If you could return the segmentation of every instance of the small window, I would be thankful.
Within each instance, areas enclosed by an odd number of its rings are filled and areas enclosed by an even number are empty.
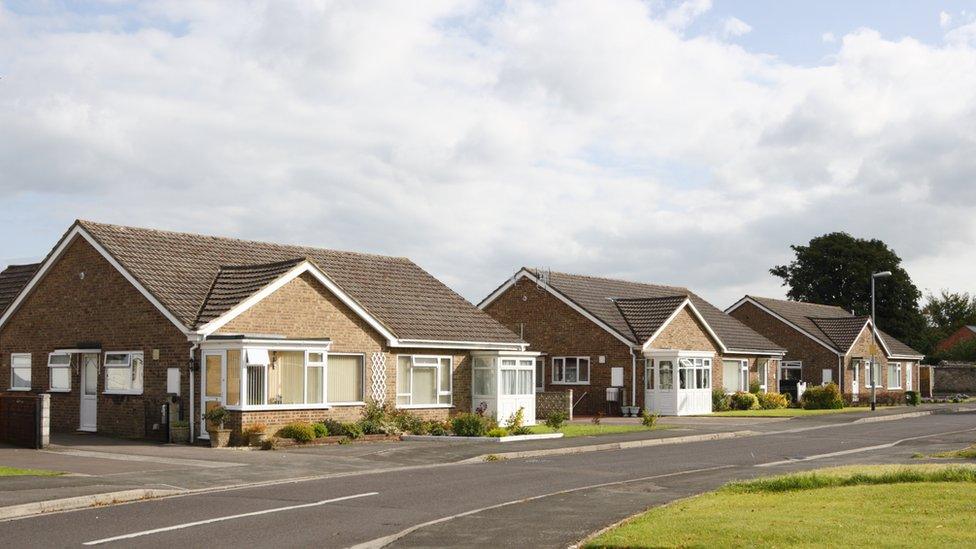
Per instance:
[[[50,388],[51,391],[60,391],[65,392],[70,391],[70,377],[71,355],[67,353],[53,353],[49,355],[49,360],[48,364],[49,368]]]
[[[590,375],[590,361],[589,357],[555,357],[553,360],[552,382],[555,384],[588,384]]]
[[[11,390],[29,390],[31,387],[31,354],[27,353],[15,353],[11,355]]]
[[[664,360],[659,362],[659,389],[663,391],[669,391],[673,390],[674,374],[673,362],[669,360]]]
[[[105,372],[105,393],[134,394],[141,394],[143,387],[143,378],[144,360],[142,352],[129,352],[123,353],[112,352],[106,353],[104,366]]]
[[[900,389],[902,386],[901,382],[902,372],[902,364],[899,362],[893,362],[888,364],[888,389]]]

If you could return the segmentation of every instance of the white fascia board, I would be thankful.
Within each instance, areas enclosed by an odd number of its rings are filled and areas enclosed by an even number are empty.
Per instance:
[[[684,358],[714,358],[716,354],[712,351],[680,350],[670,349],[663,349],[649,348],[642,351],[644,356],[652,358],[665,358],[669,357]]]
[[[47,273],[76,237],[82,237],[131,284],[172,323],[184,334],[192,334],[191,330],[180,321],[103,247],[80,225],[76,224],[63,238],[41,267],[17,296],[0,319],[0,326],[4,325],[31,291]]]
[[[303,261],[273,282],[219,317],[198,328],[197,333],[205,336],[209,336],[234,319],[279,289],[299,276],[307,272],[311,274],[346,305],[378,332],[392,345],[397,342],[396,336],[344,291],[324,273],[314,265],[307,261]]]
[[[843,354],[801,328],[748,296],[745,297],[725,311],[727,314],[733,311],[745,303],[750,303],[759,308],[759,309],[804,335],[833,353],[838,356],[843,356]]]
[[[646,350],[651,348],[652,343],[666,328],[686,306],[690,308],[694,315],[701,323],[705,328],[707,333],[717,342],[723,353],[729,352],[722,340],[718,337],[698,310],[691,301],[690,298],[686,298],[654,333],[650,337],[643,345],[642,349]]]
[[[389,347],[402,348],[427,348],[450,349],[479,350],[489,350],[524,351],[528,346],[528,344],[486,342],[450,341],[435,340],[400,339],[389,343]]]
[[[525,269],[521,269],[518,273],[479,304],[478,307],[483,309],[485,307],[510,288],[521,278],[527,278],[535,283],[577,312],[622,342],[629,348],[636,348],[635,343],[627,338],[580,306],[557,290],[544,283]]]

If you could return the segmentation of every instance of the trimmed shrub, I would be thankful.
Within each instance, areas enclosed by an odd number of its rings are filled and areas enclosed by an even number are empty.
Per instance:
[[[429,434],[436,436],[445,436],[451,433],[453,427],[451,422],[447,422],[431,420],[426,423],[426,428]]]
[[[430,428],[429,423],[418,416],[410,413],[404,410],[397,410],[393,415],[392,420],[394,425],[402,432],[406,432],[421,435],[429,433]]]
[[[552,412],[545,420],[545,425],[554,431],[559,431],[563,426],[568,419],[568,414],[564,412]]]
[[[316,423],[312,425],[316,438],[320,438],[328,436],[329,434],[328,428],[322,423]]]
[[[921,404],[921,397],[919,392],[915,391],[906,391],[905,394],[906,403],[912,406],[917,406]]]
[[[505,428],[497,427],[490,430],[486,433],[486,436],[491,437],[502,437],[509,436],[509,433]]]
[[[489,429],[487,423],[482,416],[476,414],[466,413],[462,413],[454,417],[451,424],[453,433],[458,436],[475,437],[484,436]]]
[[[277,436],[294,440],[294,441],[303,443],[308,442],[316,438],[315,430],[311,424],[304,422],[294,422],[283,427],[277,432]]]
[[[738,391],[730,396],[730,405],[732,409],[739,410],[753,410],[759,408],[758,398],[754,394],[742,391]]]
[[[844,407],[844,400],[837,385],[832,383],[822,386],[814,386],[807,389],[803,394],[801,398],[801,404],[804,409],[839,409]]]
[[[353,440],[361,437],[365,434],[361,426],[357,423],[345,423],[341,424],[344,435],[350,439]]]
[[[712,410],[717,412],[728,411],[731,409],[731,404],[729,396],[721,389],[717,388],[713,388],[712,393]]]
[[[766,392],[768,393],[760,393],[757,397],[760,408],[765,410],[786,408],[789,402],[786,395],[779,393]]]

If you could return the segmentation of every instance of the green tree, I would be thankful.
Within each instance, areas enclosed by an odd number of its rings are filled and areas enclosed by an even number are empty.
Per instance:
[[[789,286],[788,299],[835,305],[859,315],[870,315],[871,299],[871,273],[890,270],[893,276],[878,280],[876,296],[877,327],[923,352],[929,350],[925,319],[919,309],[920,292],[902,266],[900,257],[883,242],[876,239],[860,239],[843,232],[835,232],[814,238],[806,245],[792,245],[795,257],[789,264],[773,267],[770,271],[773,275],[782,278],[784,286]]]
[[[927,294],[926,303],[922,311],[931,326],[943,333],[945,337],[963,326],[976,324],[976,298],[965,292],[950,292],[942,289],[939,295]]]

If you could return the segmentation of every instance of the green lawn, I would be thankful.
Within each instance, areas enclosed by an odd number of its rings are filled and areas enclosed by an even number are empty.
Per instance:
[[[976,459],[976,444],[960,450],[942,452],[931,454],[917,454],[913,457],[920,458],[937,458],[960,459]]]
[[[818,547],[841,545],[855,547],[976,546],[975,516],[972,503],[976,495],[976,468],[964,466],[927,465],[910,467],[902,466],[848,467],[733,484],[714,492],[654,509],[602,534],[588,543],[587,547]]]
[[[57,476],[63,473],[53,471],[30,469],[23,469],[5,466],[0,465],[0,477],[15,476]]]
[[[625,433],[667,429],[668,426],[657,425],[652,430],[642,425],[625,425],[595,424],[567,423],[560,430],[564,435],[564,437],[574,437]],[[553,431],[544,425],[537,425],[530,428],[534,434],[552,433]]]
[[[793,417],[810,416],[854,412],[863,412],[871,410],[867,407],[850,407],[839,409],[808,410],[797,408],[790,408],[763,410],[738,410],[718,412],[713,412],[710,416],[727,417]]]

